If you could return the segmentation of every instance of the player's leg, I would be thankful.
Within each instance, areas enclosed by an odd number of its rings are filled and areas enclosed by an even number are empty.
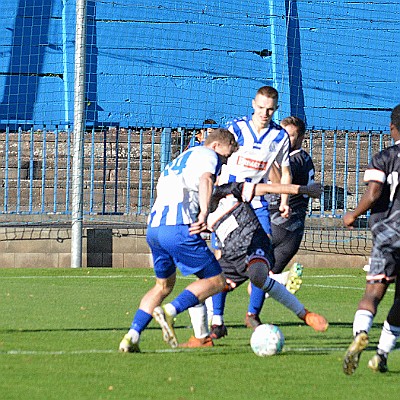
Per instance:
[[[157,307],[154,311],[154,317],[163,329],[163,333],[168,333],[167,326],[171,334],[169,340],[164,334],[164,341],[168,342],[172,347],[177,345],[176,337],[173,328],[173,324],[176,316],[182,312],[203,302],[206,298],[215,294],[221,291],[225,288],[225,278],[222,273],[222,270],[214,255],[208,247],[206,242],[198,235],[190,235],[188,229],[182,229],[179,233],[183,239],[181,243],[176,244],[176,239],[171,239],[172,236],[167,237],[165,241],[169,251],[173,257],[176,265],[184,276],[193,274],[200,278],[189,284],[172,302],[161,307]]]
[[[148,325],[152,319],[152,315],[155,308],[160,305],[165,298],[169,295],[175,285],[176,277],[176,270],[173,260],[169,254],[160,244],[158,238],[158,233],[157,229],[148,229],[147,236],[147,240],[152,252],[153,258],[155,260],[154,269],[156,276],[156,283],[143,297],[140,303],[139,307],[134,316],[131,326],[129,330],[120,343],[119,350],[123,352],[139,352],[139,347],[140,335]]]
[[[268,260],[264,260],[260,257],[254,256],[254,258],[249,260],[247,273],[252,283],[256,286],[263,289],[265,293],[267,293],[274,299],[279,302],[294,313],[308,325],[317,331],[325,331],[328,327],[328,323],[324,317],[318,314],[309,312],[301,302],[281,284],[270,277],[269,272]]]
[[[400,280],[397,276],[396,282],[395,295],[393,304],[383,325],[376,353],[369,361],[368,367],[374,371],[385,372],[388,370],[387,363],[388,355],[395,347],[397,341],[400,336]]]
[[[290,292],[294,294],[299,290],[302,283],[303,266],[298,263],[294,263],[292,267],[287,271],[283,272],[289,263],[298,252],[304,233],[304,220],[297,217],[292,220],[289,220],[287,224],[278,225],[273,223],[271,224],[272,232],[272,242],[274,250],[275,263],[272,268],[272,277],[286,287]]]
[[[391,249],[390,243],[382,243],[381,239],[387,240],[394,237],[392,229],[388,226],[379,238],[374,237],[374,241],[370,259],[370,270],[367,276],[367,281],[365,291],[356,311],[353,322],[353,340],[345,354],[343,362],[343,370],[345,374],[352,375],[358,367],[360,356],[367,346],[369,341],[368,334],[370,330],[379,305],[387,290],[389,283],[395,281],[397,268],[396,267],[397,260],[395,256],[395,252]]]
[[[213,297],[212,295],[213,309],[213,314],[211,322],[210,338],[214,339],[219,339],[227,335],[227,329],[224,323],[224,312],[226,300],[227,292],[216,293]]]
[[[188,309],[193,329],[193,335],[189,338],[188,342],[180,344],[179,346],[182,347],[196,348],[201,347],[209,347],[213,346],[213,342],[210,336],[207,314],[207,308],[205,302],[204,302]]]
[[[368,334],[372,326],[373,320],[376,313],[378,304],[385,294],[387,287],[387,283],[374,282],[376,283],[367,282],[365,291],[354,317],[353,324],[353,340],[348,349],[345,355],[343,363],[343,370],[345,374],[352,375],[358,366],[360,357],[367,346],[369,342]]]
[[[271,240],[273,249],[274,260],[271,264],[270,276],[277,281],[285,286],[293,294],[299,290],[302,282],[301,278],[303,269],[302,265],[295,263],[290,270],[286,272],[282,272],[289,262],[298,251],[304,232],[304,221],[296,217],[294,222],[283,225],[273,223],[278,218],[282,219],[279,212],[277,216],[272,215],[272,224],[271,223],[272,236]],[[247,327],[254,329],[262,323],[259,317],[265,298],[269,298],[269,294],[264,292],[263,290],[252,285],[250,289],[250,299],[245,321]],[[287,225],[290,229],[286,229]]]
[[[224,291],[212,296],[212,301],[213,313],[211,321],[211,326],[210,335],[212,339],[220,339],[228,334],[227,328],[224,322],[224,313],[226,300],[228,292],[233,290],[247,280],[247,276],[243,276],[236,268],[237,264],[244,264],[245,254],[234,260],[227,260],[223,255],[219,260],[225,276],[226,278],[226,286]]]
[[[258,326],[262,324],[259,316],[266,297],[265,296],[265,291],[259,288],[250,282],[249,285],[250,298],[248,308],[245,319],[245,325],[249,328],[254,329]]]

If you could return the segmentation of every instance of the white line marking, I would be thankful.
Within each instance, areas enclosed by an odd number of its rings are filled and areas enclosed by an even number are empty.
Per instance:
[[[0,355],[30,355],[34,356],[49,355],[74,355],[97,354],[108,354],[119,353],[119,350],[103,349],[105,350],[95,349],[89,349],[87,350],[56,351],[40,351],[18,350],[0,351]],[[347,350],[347,347],[311,347],[307,348],[301,347],[288,347],[284,346],[283,353],[288,352],[300,352],[307,353],[330,352],[343,352]],[[200,349],[179,348],[175,349],[165,349],[147,350],[141,351],[142,354],[167,353],[175,353],[194,352]],[[201,349],[199,351],[214,352],[218,352],[218,347],[207,349]],[[400,351],[399,347],[391,351]],[[226,349],[221,349],[225,352]],[[248,351],[251,351],[250,347]],[[233,352],[235,351],[232,347]]]
[[[81,275],[73,276],[58,275],[54,276],[53,275],[45,276],[0,276],[0,279],[53,279],[57,278],[64,279],[122,279],[120,278],[129,279],[155,279],[155,275],[136,275],[132,276],[128,275],[114,275],[94,276],[88,275],[79,276]],[[324,278],[360,278],[360,276],[342,275],[319,275],[317,276],[305,276],[304,279],[317,278],[317,279]],[[178,275],[176,278],[186,280],[193,280],[196,279],[192,276],[184,277]]]
[[[107,354],[118,353],[118,350],[103,350],[89,349],[87,350],[56,351],[41,351],[19,350],[0,351],[0,355],[31,355],[35,356],[48,355],[74,355],[97,354]],[[284,351],[303,352],[318,352],[327,351],[331,352],[336,351],[345,351],[347,347],[339,348],[303,348],[285,347]],[[176,349],[168,349],[146,350],[140,352],[146,354],[157,353],[172,353],[193,352],[199,349],[190,349],[178,348]],[[217,351],[217,348],[213,349],[205,349],[206,351]],[[202,352],[204,349],[201,349]]]

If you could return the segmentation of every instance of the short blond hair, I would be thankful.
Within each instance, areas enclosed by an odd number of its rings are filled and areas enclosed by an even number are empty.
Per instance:
[[[235,138],[233,134],[228,130],[223,128],[217,128],[210,132],[205,140],[204,145],[208,145],[214,142],[218,142],[223,145],[232,145],[237,147],[237,143]]]

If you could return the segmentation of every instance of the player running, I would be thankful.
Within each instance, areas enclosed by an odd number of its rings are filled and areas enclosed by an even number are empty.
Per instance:
[[[364,180],[368,185],[366,190],[355,210],[344,215],[343,220],[345,226],[352,227],[357,218],[368,210],[372,210],[369,221],[373,243],[370,260],[370,267],[367,273],[365,293],[359,303],[353,322],[353,332],[354,338],[345,355],[343,363],[343,372],[348,375],[353,374],[358,366],[361,353],[366,349],[369,341],[368,334],[371,328],[379,305],[391,283],[395,283],[395,292],[393,304],[383,325],[376,353],[368,362],[368,367],[374,371],[385,373],[388,369],[387,364],[388,354],[393,350],[400,335],[400,194],[399,190],[400,164],[400,104],[393,109],[391,116],[390,129],[395,145],[383,150],[375,155],[365,171]]]
[[[120,343],[119,350],[123,352],[139,352],[140,335],[153,318],[161,325],[164,340],[172,347],[176,347],[178,343],[172,325],[172,321],[176,315],[203,301],[208,297],[224,289],[226,283],[220,265],[206,243],[197,232],[203,231],[206,227],[206,219],[209,213],[209,206],[215,180],[223,162],[238,148],[233,134],[226,129],[216,129],[208,135],[203,146],[198,146],[185,151],[168,165],[161,174],[157,186],[157,197],[148,219],[147,240],[153,256],[156,279],[155,286],[144,295],[136,312],[129,330]],[[185,275],[193,274],[200,278],[190,284],[170,303],[160,308],[160,304],[171,292],[176,282],[176,266]]]

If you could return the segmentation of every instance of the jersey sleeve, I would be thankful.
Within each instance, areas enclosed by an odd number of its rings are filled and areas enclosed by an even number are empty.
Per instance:
[[[276,162],[282,167],[290,167],[290,161],[289,157],[290,149],[290,141],[289,137],[287,133],[283,128],[282,130],[284,133],[283,145],[282,145],[280,150],[276,158]]]
[[[209,173],[213,175],[217,175],[219,171],[220,165],[219,159],[217,154],[213,151],[209,149],[202,147],[195,147],[192,151],[186,162],[185,168],[183,169],[184,179],[186,184],[188,188],[195,190],[198,186],[200,177],[205,173]]]
[[[385,162],[384,151],[375,155],[370,163],[367,168],[364,174],[364,182],[367,183],[372,181],[382,183],[382,184],[386,182]]]

